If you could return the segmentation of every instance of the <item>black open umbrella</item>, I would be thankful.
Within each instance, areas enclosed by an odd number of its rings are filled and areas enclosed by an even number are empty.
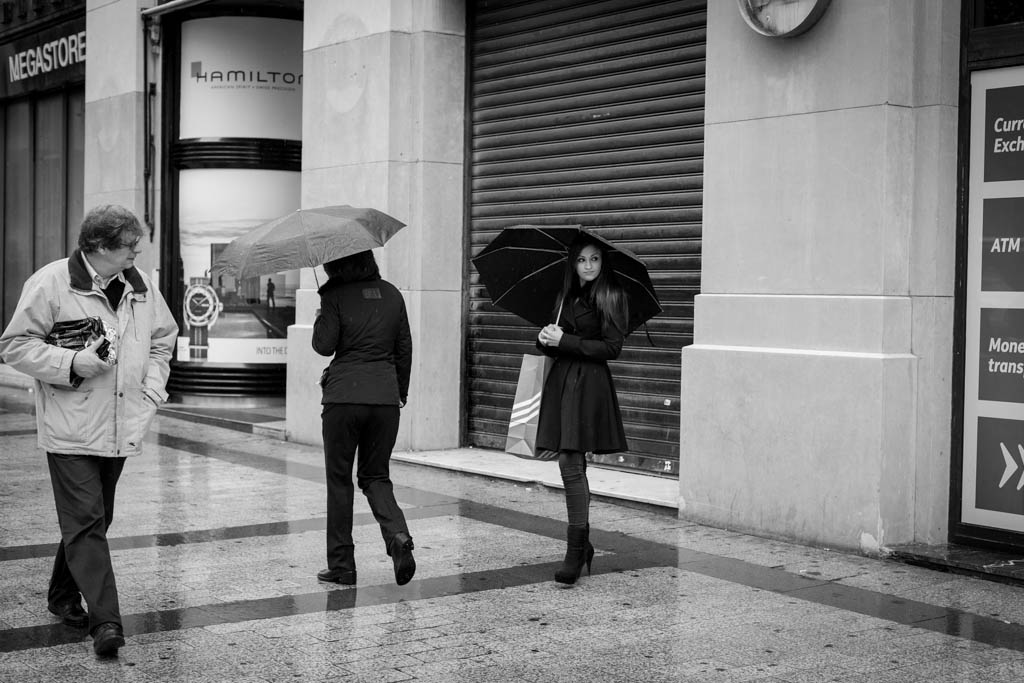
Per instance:
[[[518,225],[506,228],[482,251],[472,261],[489,293],[493,304],[513,313],[538,326],[550,324],[556,299],[561,289],[569,246],[582,231],[606,247],[608,254],[604,267],[610,267],[625,290],[629,303],[628,334],[662,310],[646,267],[634,254],[578,226],[548,226]]]

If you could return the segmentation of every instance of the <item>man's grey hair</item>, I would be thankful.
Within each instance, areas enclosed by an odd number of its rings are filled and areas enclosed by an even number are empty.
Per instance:
[[[119,205],[101,205],[90,210],[85,216],[82,222],[78,239],[78,246],[84,253],[92,253],[101,248],[116,250],[126,242],[131,242],[144,235],[143,227],[134,213]]]

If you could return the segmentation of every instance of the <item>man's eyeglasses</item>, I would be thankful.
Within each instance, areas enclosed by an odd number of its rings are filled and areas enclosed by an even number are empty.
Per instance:
[[[121,247],[130,249],[133,251],[135,250],[141,241],[141,237],[139,237],[132,241],[133,242],[127,243],[122,241],[120,244]]]

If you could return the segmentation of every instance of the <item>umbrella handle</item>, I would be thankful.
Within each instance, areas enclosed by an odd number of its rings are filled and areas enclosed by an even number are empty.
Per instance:
[[[558,325],[560,320],[564,304],[564,298],[563,298],[555,318],[554,323],[556,325]]]

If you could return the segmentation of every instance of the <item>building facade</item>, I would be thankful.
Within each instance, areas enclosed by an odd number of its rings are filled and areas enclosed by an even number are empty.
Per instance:
[[[43,86],[44,96],[6,91],[4,169],[18,168],[19,122],[57,96],[68,113],[82,92],[83,129],[63,135],[68,158],[81,136],[80,179],[68,170],[62,220],[37,211],[31,224],[16,200],[27,175],[7,172],[4,182],[4,301],[9,303],[28,237],[50,244],[46,226],[73,224],[82,207],[112,200],[130,206],[151,224],[151,247],[143,257],[183,322],[175,377],[178,399],[283,400],[290,440],[320,442],[318,377],[325,362],[309,348],[322,273],[311,268],[277,277],[273,308],[263,282],[218,281],[208,266],[230,237],[295,208],[343,204],[381,209],[408,224],[378,255],[384,274],[407,296],[416,358],[399,449],[502,448],[520,359],[536,331],[491,305],[469,261],[501,228],[515,223],[581,224],[636,252],[648,266],[665,310],[632,338],[613,367],[631,450],[595,463],[679,479],[679,515],[698,522],[875,554],[901,544],[958,542],[1024,548],[1024,400],[1017,357],[1024,349],[1015,224],[1021,162],[1022,17],[1012,3],[989,0],[797,2],[815,21],[798,35],[777,38],[752,29],[735,2],[658,1],[344,0],[89,0],[82,9],[90,47],[81,77]],[[38,2],[72,22],[76,2]],[[27,47],[10,36],[0,39],[8,61]],[[62,39],[38,26],[43,45]]]
[[[0,317],[6,323],[17,301],[23,281],[37,268],[64,255],[77,238],[77,224],[82,214],[84,184],[86,24],[84,0],[37,7],[25,2],[0,2],[0,57],[5,75],[0,81],[0,210],[0,260],[4,264],[0,287]]]

